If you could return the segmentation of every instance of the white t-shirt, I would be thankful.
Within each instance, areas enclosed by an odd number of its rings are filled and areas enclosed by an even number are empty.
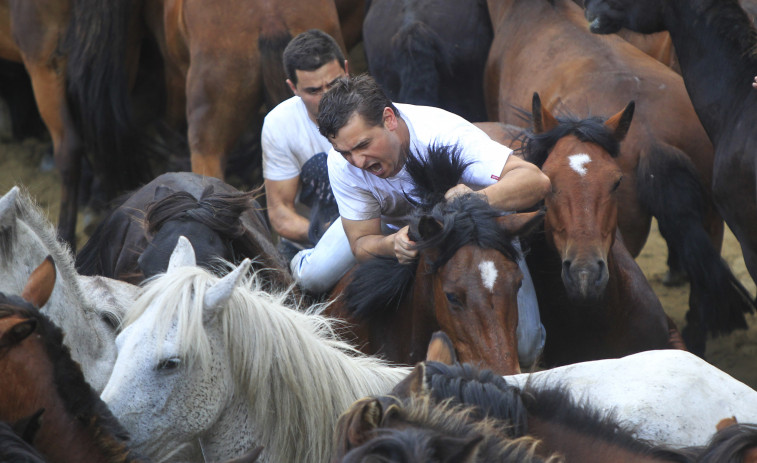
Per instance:
[[[265,179],[276,181],[287,180],[300,175],[303,164],[317,153],[328,153],[332,148],[330,142],[320,134],[316,125],[309,117],[305,105],[300,97],[293,96],[278,105],[266,115],[262,130],[262,157],[263,175]]]
[[[410,137],[410,150],[424,158],[428,157],[428,146],[434,144],[438,146],[456,144],[460,147],[462,161],[472,162],[465,171],[462,182],[476,191],[497,182],[512,149],[494,141],[484,132],[459,116],[438,108],[394,103],[407,125]],[[387,223],[404,226],[413,207],[406,199],[405,192],[409,193],[414,187],[405,167],[394,177],[383,179],[349,164],[340,153],[332,149],[328,153],[329,179],[342,217],[351,220],[366,220],[380,217]]]

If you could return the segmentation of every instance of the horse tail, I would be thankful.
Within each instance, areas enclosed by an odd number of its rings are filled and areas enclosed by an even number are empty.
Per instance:
[[[689,276],[691,288],[690,307],[687,317],[689,324],[684,330],[684,338],[691,350],[691,323],[697,324],[715,336],[729,333],[738,328],[747,329],[744,313],[754,313],[755,306],[748,292],[731,271],[714,247],[703,227],[706,193],[693,165],[687,156],[677,148],[667,145],[655,145],[640,161],[637,171],[637,189],[640,203],[657,219],[660,232],[667,242],[671,254],[678,256],[684,269]],[[705,333],[700,334],[699,347],[703,350]]]
[[[114,2],[104,2],[100,0],[74,0],[72,7],[70,22],[64,37],[64,48],[67,56],[66,73],[66,96],[74,124],[92,161],[96,173],[100,175],[111,197],[117,192],[135,187],[148,178],[145,148],[140,144],[131,110],[126,62],[129,26],[134,19],[133,11],[140,5],[133,0],[121,0]]]
[[[261,34],[258,39],[258,46],[261,58],[262,79],[263,83],[266,107],[270,110],[283,101],[290,97],[291,93],[285,82],[287,78],[283,63],[283,51],[292,38],[291,34],[286,30],[280,30],[270,34]]]
[[[403,25],[397,33],[391,39],[392,54],[395,58],[395,66],[399,74],[400,88],[396,101],[421,105],[440,106],[441,75],[451,73],[443,41],[435,31],[425,23],[415,21]]]

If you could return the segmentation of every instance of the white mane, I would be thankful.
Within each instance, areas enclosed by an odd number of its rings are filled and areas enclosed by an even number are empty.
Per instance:
[[[356,400],[367,395],[386,393],[408,373],[409,369],[388,366],[385,362],[359,353],[351,346],[337,339],[333,320],[321,316],[300,312],[284,305],[288,293],[270,294],[261,290],[261,284],[254,274],[235,289],[228,305],[221,311],[223,334],[238,390],[247,395],[257,442],[265,446],[265,451],[274,461],[291,462],[326,462],[330,460],[332,435],[338,416]],[[206,290],[220,280],[199,267],[180,267],[147,283],[141,296],[124,317],[124,325],[132,324],[151,304],[159,304],[162,311],[155,330],[164,335],[174,323],[178,323],[179,352],[186,360],[199,362],[199,366],[211,361],[208,338],[203,325],[203,302]]]

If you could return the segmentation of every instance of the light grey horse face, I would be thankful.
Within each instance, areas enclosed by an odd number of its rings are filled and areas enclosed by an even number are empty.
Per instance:
[[[56,265],[57,278],[53,292],[47,303],[41,310],[55,322],[65,333],[64,342],[70,349],[72,358],[79,363],[88,382],[98,392],[104,388],[116,357],[115,340],[117,324],[124,307],[134,301],[138,287],[119,287],[118,294],[108,298],[108,290],[114,286],[80,276],[74,269],[73,257],[68,247],[58,241],[53,226],[27,197],[23,196],[18,188],[14,187],[0,199],[0,291],[12,294],[20,293],[32,271],[50,254]]]
[[[157,331],[155,320],[162,308],[156,304],[149,307],[141,317],[122,331],[116,339],[118,355],[111,377],[101,396],[114,414],[130,433],[132,443],[136,449],[155,459],[159,459],[178,445],[195,440],[215,422],[228,400],[227,393],[233,386],[229,367],[224,360],[217,360],[214,354],[213,360],[203,368],[200,361],[190,362],[179,353],[177,323],[173,322],[165,334]],[[211,352],[217,352],[221,345],[220,337],[210,335]]]

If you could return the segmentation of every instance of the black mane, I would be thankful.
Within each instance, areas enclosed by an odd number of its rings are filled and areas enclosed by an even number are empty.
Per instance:
[[[609,153],[611,157],[615,158],[619,155],[620,143],[614,138],[613,134],[604,124],[604,119],[599,117],[593,117],[582,119],[570,115],[557,118],[559,125],[547,132],[537,134],[531,129],[524,130],[520,137],[523,141],[523,146],[517,150],[523,153],[523,158],[541,168],[555,145],[562,137],[573,135],[583,142],[595,143]]]
[[[438,257],[431,263],[432,273],[445,265],[462,246],[473,244],[482,248],[497,250],[510,260],[515,261],[518,255],[511,241],[516,237],[507,234],[498,226],[495,219],[504,213],[492,207],[481,195],[473,194],[458,196],[449,201],[444,201],[444,193],[450,188],[458,184],[464,170],[472,163],[461,160],[459,147],[432,145],[429,149],[428,159],[424,160],[412,155],[407,158],[406,167],[416,186],[407,196],[417,206],[410,219],[410,238],[416,242],[416,249],[421,251],[433,248],[439,250]],[[394,258],[373,258],[359,265],[353,273],[353,279],[345,290],[345,304],[348,312],[358,319],[365,319],[386,312],[386,307],[398,305],[412,285],[415,275],[416,264],[407,265],[401,264]],[[421,237],[418,227],[420,220],[429,216],[442,225],[441,231],[433,236]]]
[[[123,457],[127,455],[132,458],[137,457],[134,452],[125,447],[125,443],[129,438],[128,432],[122,426],[85,379],[78,363],[71,359],[69,348],[63,342],[63,332],[58,326],[31,304],[17,296],[7,296],[0,291],[0,318],[17,315],[23,318],[37,320],[36,331],[44,342],[46,353],[54,369],[53,373],[56,390],[64,404],[66,412],[84,428],[92,426],[98,429],[96,440],[101,442],[102,451]],[[109,435],[120,441],[120,445],[107,441]]]
[[[562,424],[567,428],[602,441],[617,445],[635,453],[666,458],[682,462],[694,461],[694,450],[676,450],[658,446],[634,437],[633,431],[622,426],[614,414],[595,409],[590,404],[576,402],[565,387],[550,385],[545,388],[528,382],[524,390],[507,384],[503,378],[488,370],[480,370],[469,364],[448,365],[436,362],[427,362],[425,372],[429,392],[436,401],[451,399],[455,403],[475,406],[482,413],[478,418],[491,417],[511,423],[513,427],[513,438],[527,434],[527,414],[545,421]]]
[[[692,7],[705,22],[713,25],[718,35],[733,43],[736,48],[745,57],[752,57],[752,63],[757,52],[757,32],[752,21],[737,0],[694,1]]]

